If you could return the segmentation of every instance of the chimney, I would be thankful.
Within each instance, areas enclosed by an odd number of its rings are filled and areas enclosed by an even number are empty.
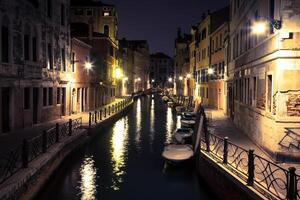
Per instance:
[[[181,38],[181,28],[179,28],[181,27],[177,28],[177,37],[180,38]]]

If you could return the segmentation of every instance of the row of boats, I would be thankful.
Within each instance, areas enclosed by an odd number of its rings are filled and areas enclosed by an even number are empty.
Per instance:
[[[199,128],[195,129],[196,123],[196,118],[197,118],[196,114],[185,107],[181,106],[174,106],[174,102],[167,96],[163,96],[162,98],[164,102],[165,102],[171,107],[175,107],[177,114],[181,115],[181,127],[177,128],[174,132],[172,142],[166,144],[162,153],[162,157],[168,162],[175,163],[183,162],[192,159],[195,155],[195,153],[199,146],[201,134],[203,127],[203,122],[204,120],[202,115],[199,121],[198,127]],[[196,141],[194,143],[192,138]],[[198,132],[194,133],[194,131],[195,130]]]

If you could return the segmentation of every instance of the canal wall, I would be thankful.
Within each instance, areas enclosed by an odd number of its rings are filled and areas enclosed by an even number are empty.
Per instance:
[[[238,176],[222,166],[222,163],[217,163],[208,155],[205,152],[201,151],[197,156],[196,162],[197,166],[197,172],[199,176],[199,180],[204,182],[208,186],[218,199],[227,200],[267,200],[267,198],[263,196],[256,191],[255,191],[253,187],[249,187],[244,179]]]
[[[78,148],[87,143],[95,137],[99,133],[99,129],[106,127],[110,125],[117,120],[127,114],[128,111],[132,109],[134,102],[131,102],[121,110],[113,115],[105,119],[97,124],[90,127],[84,127],[75,134],[65,140],[50,148],[47,152],[42,155],[38,157],[29,164],[27,168],[21,170],[15,174],[1,185],[0,192],[0,200],[12,200],[19,199],[24,200],[33,199],[38,193],[46,184],[52,175],[58,168],[65,158]]]

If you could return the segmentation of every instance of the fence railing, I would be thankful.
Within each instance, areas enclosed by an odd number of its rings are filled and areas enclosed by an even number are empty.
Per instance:
[[[49,148],[55,144],[59,142],[65,138],[70,136],[82,127],[82,118],[72,120],[71,118],[68,122],[61,124],[57,124],[53,127],[47,130],[43,131],[43,133],[33,138],[29,139],[24,139],[22,143],[5,155],[0,155],[0,184],[9,178],[18,171],[23,168],[27,168],[29,163],[38,157],[42,154],[46,153]]]
[[[260,156],[255,154],[253,149],[247,150],[229,141],[227,137],[223,138],[215,135],[206,130],[202,136],[200,142],[200,152],[206,152],[213,160],[218,161],[215,163],[221,164],[233,173],[245,181],[249,187],[253,187],[257,191],[269,199],[296,200],[300,200],[300,175],[297,176],[295,167],[290,167],[288,170]]]
[[[132,98],[127,98],[119,102],[105,106],[101,108],[91,112],[89,112],[89,127],[100,122],[106,118],[122,110],[123,109],[132,102]]]

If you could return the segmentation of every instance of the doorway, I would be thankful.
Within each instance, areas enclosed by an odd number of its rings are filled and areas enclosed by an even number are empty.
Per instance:
[[[37,124],[38,120],[38,111],[39,95],[39,88],[33,88],[33,124]]]
[[[10,130],[10,88],[6,87],[2,88],[1,94],[2,106],[1,104],[2,116],[2,131],[3,133],[11,131]]]
[[[63,87],[61,90],[62,94],[60,95],[62,95],[61,104],[61,115],[64,116],[66,115],[66,111],[65,107],[66,103],[66,88]]]

